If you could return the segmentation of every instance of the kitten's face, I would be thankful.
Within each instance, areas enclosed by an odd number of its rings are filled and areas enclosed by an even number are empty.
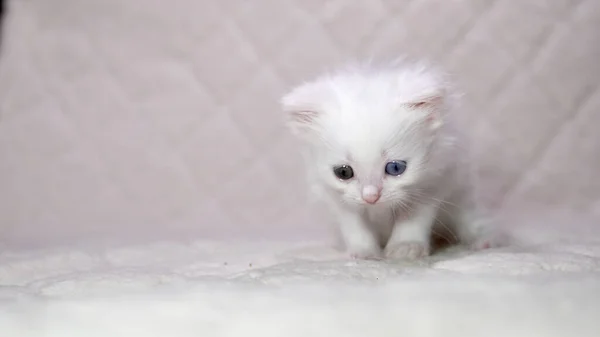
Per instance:
[[[389,118],[368,118],[350,123],[332,119],[322,119],[323,127],[319,138],[321,142],[313,143],[313,163],[318,180],[344,203],[355,205],[386,204],[398,206],[425,194],[420,188],[421,183],[429,173],[427,164],[434,136],[424,119],[414,118],[394,118],[390,115]],[[404,117],[408,114],[419,113],[407,107],[394,108],[390,113]]]
[[[441,84],[434,75],[420,68],[380,72],[360,71],[322,78],[297,88],[282,99],[284,108],[291,116],[290,122],[293,132],[308,143],[312,154],[309,165],[313,165],[313,177],[327,190],[344,202],[351,205],[387,204],[397,206],[424,196],[423,184],[433,170],[431,158],[435,151],[436,132],[441,123],[440,115],[444,99]]]

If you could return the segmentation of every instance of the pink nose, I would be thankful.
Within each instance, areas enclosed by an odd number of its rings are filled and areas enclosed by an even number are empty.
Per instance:
[[[364,201],[370,204],[374,204],[379,200],[380,196],[380,195],[378,192],[377,194],[369,195],[364,195],[363,198]]]
[[[372,204],[376,203],[379,199],[381,195],[381,190],[378,188],[374,186],[367,186],[363,189],[362,193],[362,197],[364,201],[370,204]]]

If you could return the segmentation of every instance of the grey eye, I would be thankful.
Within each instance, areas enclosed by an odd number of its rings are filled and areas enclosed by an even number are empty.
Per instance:
[[[392,161],[387,163],[385,167],[385,170],[386,174],[394,176],[398,176],[404,173],[407,167],[407,162],[402,160],[398,161]]]
[[[351,179],[354,175],[352,167],[351,167],[347,165],[342,165],[334,167],[333,171],[336,176],[337,177],[342,180],[346,180]]]

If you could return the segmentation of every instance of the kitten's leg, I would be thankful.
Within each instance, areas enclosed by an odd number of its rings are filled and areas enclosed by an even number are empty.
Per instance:
[[[338,211],[338,217],[340,232],[347,251],[351,257],[361,259],[378,259],[381,255],[381,249],[375,233],[363,217],[358,213],[354,211],[340,208]]]
[[[464,172],[465,176],[461,179],[457,179],[462,187],[453,194],[450,199],[451,204],[455,206],[449,214],[453,228],[460,242],[474,249],[484,249],[496,247],[506,244],[508,239],[502,231],[500,231],[494,219],[490,216],[489,211],[482,203],[481,199],[478,195],[478,184],[476,180],[477,176],[472,162],[466,162],[462,165],[471,169]]]
[[[451,215],[455,230],[460,242],[467,245],[473,249],[478,250],[498,247],[504,245],[505,239],[504,235],[496,227],[495,222],[484,208],[471,198],[463,198],[463,200]]]
[[[468,245],[472,249],[478,250],[499,247],[505,244],[506,237],[498,229],[495,225],[495,222],[489,217],[480,212],[476,212],[468,209],[463,209],[458,211],[456,220],[454,220],[457,234],[461,243]]]
[[[430,255],[430,247],[431,231],[437,214],[438,204],[424,204],[417,207],[412,215],[407,219],[402,219],[396,222],[391,235],[385,249],[385,254],[387,258],[408,259],[416,259]]]

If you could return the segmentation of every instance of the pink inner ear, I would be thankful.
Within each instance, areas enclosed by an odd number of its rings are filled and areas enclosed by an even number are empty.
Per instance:
[[[440,96],[435,95],[437,96],[426,97],[426,98],[407,103],[412,108],[427,108],[434,107],[442,103],[443,98]]]
[[[421,102],[411,103],[409,104],[411,108],[420,108],[424,107],[429,104],[430,104],[430,102],[426,102],[425,101]]]
[[[433,96],[424,99],[408,103],[406,104],[412,109],[418,109],[422,111],[426,112],[426,121],[434,128],[439,127],[440,122],[438,113],[437,112],[437,107],[441,102],[443,98],[439,96]]]
[[[291,114],[292,120],[298,123],[305,124],[309,124],[313,122],[316,118],[318,114],[316,112],[312,111],[301,110],[299,111],[295,111],[291,112]]]

